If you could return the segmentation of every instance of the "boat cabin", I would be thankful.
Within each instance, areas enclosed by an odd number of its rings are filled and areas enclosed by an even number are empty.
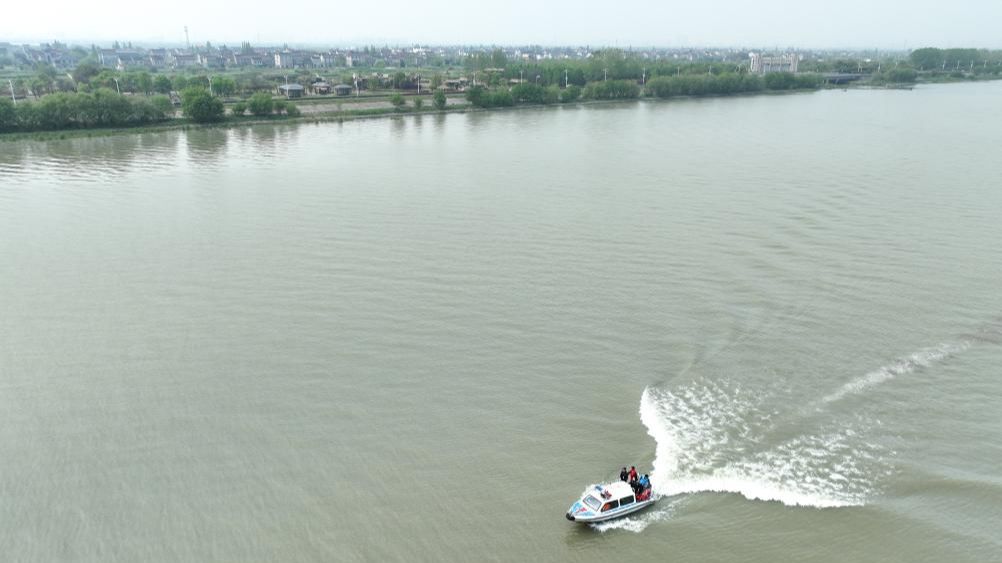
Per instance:
[[[605,485],[597,485],[588,489],[579,501],[573,505],[567,514],[568,520],[576,520],[584,522],[596,522],[616,518],[636,511],[652,503],[651,493],[650,489],[643,491],[640,497],[636,496],[631,486],[626,482],[619,481]]]

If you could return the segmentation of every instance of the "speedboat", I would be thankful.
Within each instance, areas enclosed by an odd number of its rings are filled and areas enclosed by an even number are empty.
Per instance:
[[[568,520],[587,523],[606,521],[624,516],[638,511],[654,503],[655,499],[650,488],[643,490],[639,495],[635,495],[634,491],[628,483],[622,481],[618,481],[613,483],[589,487],[584,493],[579,501],[574,503],[565,516]]]

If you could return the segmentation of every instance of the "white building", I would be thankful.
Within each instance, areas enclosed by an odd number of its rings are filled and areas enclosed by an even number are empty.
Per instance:
[[[754,73],[763,74],[774,72],[783,72],[796,73],[798,69],[799,56],[795,54],[765,57],[760,53],[750,53],[751,65],[750,72]]]

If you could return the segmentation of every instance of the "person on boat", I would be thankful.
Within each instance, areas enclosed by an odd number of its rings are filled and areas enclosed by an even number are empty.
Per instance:
[[[619,476],[621,481],[626,482],[627,482],[629,478],[629,474],[625,466],[624,466],[621,471]]]
[[[638,483],[638,488],[642,491],[649,489],[651,485],[649,478],[650,477],[646,474],[639,478]]]
[[[631,468],[628,475],[628,481],[631,485],[635,483],[636,482],[638,478],[638,474],[636,470],[635,466],[631,466]]]

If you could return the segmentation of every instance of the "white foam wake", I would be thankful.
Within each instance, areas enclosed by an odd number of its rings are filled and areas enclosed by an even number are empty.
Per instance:
[[[879,448],[860,439],[858,430],[851,424],[778,439],[772,435],[781,434],[772,420],[778,413],[764,408],[765,397],[715,383],[700,382],[675,391],[649,388],[644,391],[640,407],[641,419],[656,442],[656,454],[651,478],[656,494],[663,496],[701,492],[723,492],[739,494],[751,500],[777,501],[789,506],[805,506],[821,508],[863,505],[872,491],[871,475],[879,461]]]
[[[942,344],[938,346],[924,349],[904,358],[900,358],[891,363],[851,381],[835,392],[821,399],[825,403],[830,403],[841,399],[850,394],[858,394],[868,389],[900,376],[912,373],[917,369],[926,367],[946,359],[969,348],[970,343],[965,341],[957,344]]]
[[[612,530],[623,530],[637,533],[641,532],[651,524],[667,520],[673,516],[681,500],[671,501],[663,500],[653,506],[635,514],[609,521],[592,524],[593,528],[601,532],[606,532]]]

